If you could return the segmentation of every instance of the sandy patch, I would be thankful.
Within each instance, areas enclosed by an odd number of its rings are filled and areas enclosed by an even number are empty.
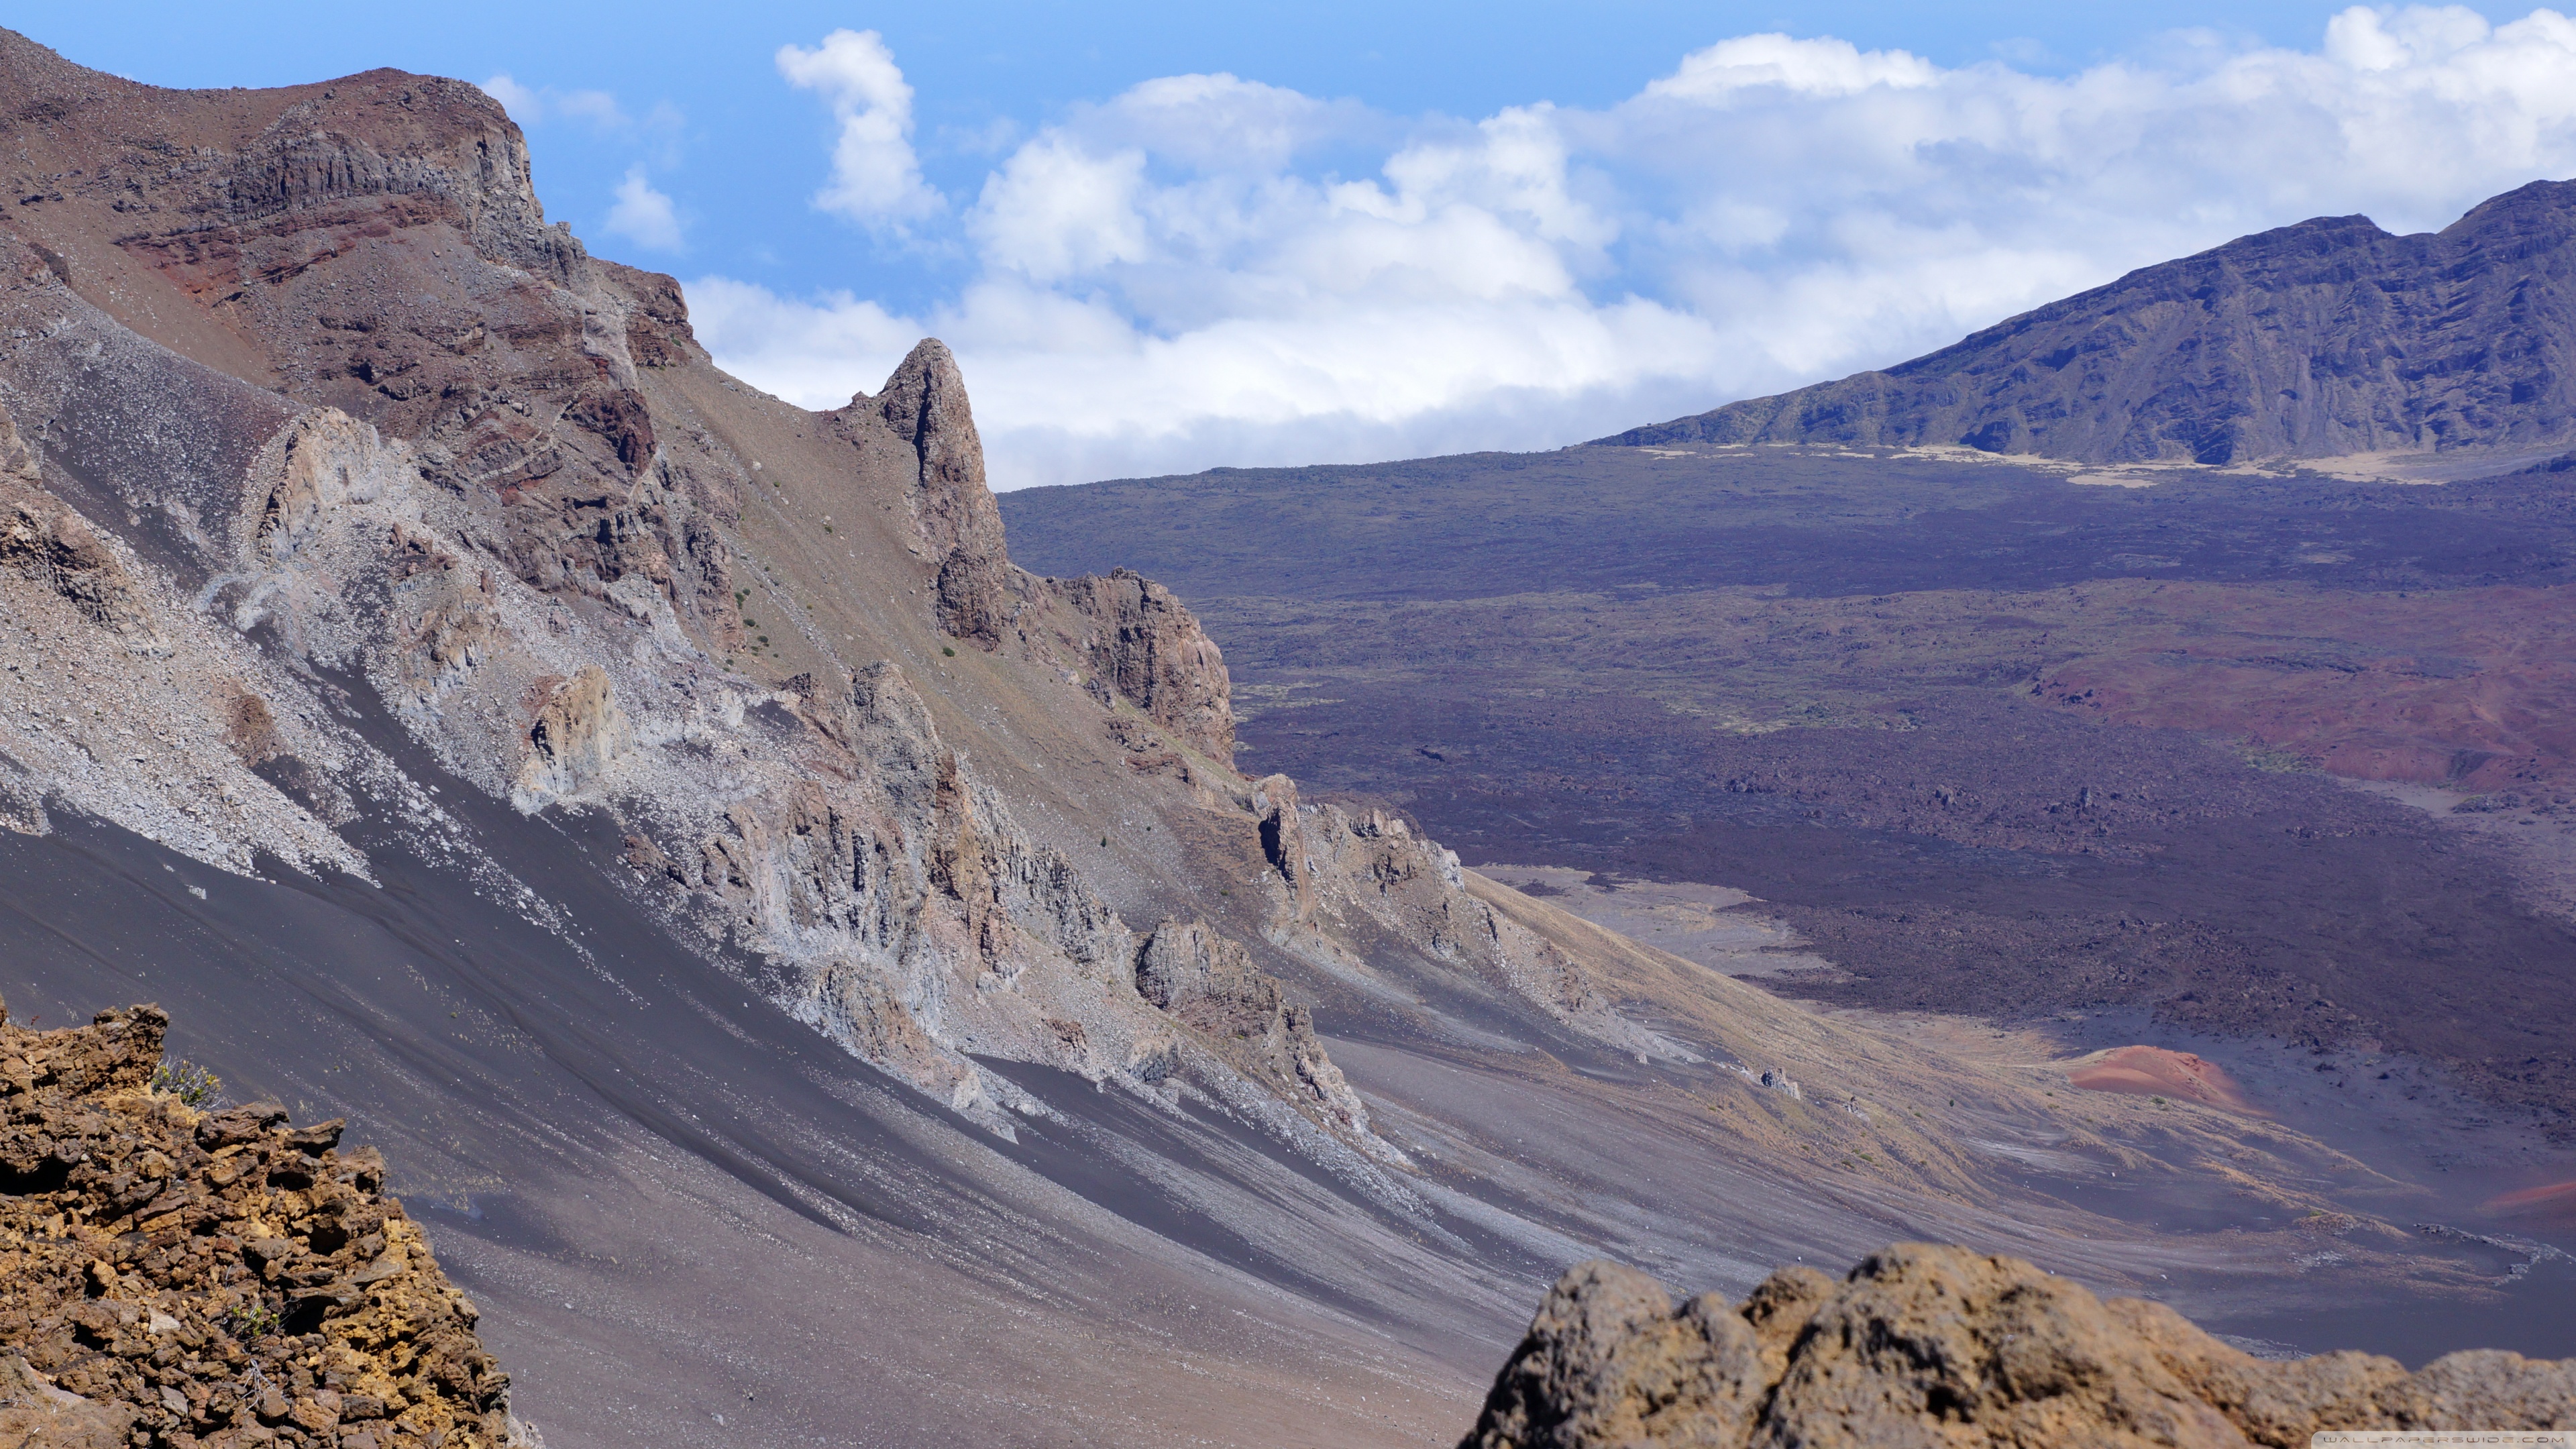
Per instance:
[[[1534,896],[1594,924],[1731,976],[1767,976],[1830,965],[1806,949],[1806,941],[1787,924],[1743,907],[1757,901],[1749,893],[1728,887],[1688,882],[1669,883],[1605,879],[1585,869],[1487,864],[1473,867],[1482,875]]]
[[[2192,1101],[2241,1115],[2263,1117],[2272,1115],[2254,1106],[2226,1071],[2195,1054],[2144,1045],[2129,1045],[2093,1054],[2072,1064],[2067,1073],[2070,1084],[2086,1090],[2133,1095],[2161,1096]]]

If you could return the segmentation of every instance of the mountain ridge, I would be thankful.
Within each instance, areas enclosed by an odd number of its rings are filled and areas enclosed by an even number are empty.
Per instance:
[[[2537,181],[2483,202],[2441,232],[2393,236],[2363,216],[2313,218],[2150,267],[1977,331],[1957,343],[1901,364],[1598,439],[1608,445],[1831,443],[1861,446],[1949,445],[2100,463],[2178,461],[2223,465],[2370,453],[2547,448],[2576,434],[2576,181]]]

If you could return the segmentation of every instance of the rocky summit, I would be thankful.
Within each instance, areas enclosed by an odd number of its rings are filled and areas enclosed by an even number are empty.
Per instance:
[[[1816,443],[1874,446],[1946,445],[2095,462],[2171,460],[2224,464],[2371,453],[2563,446],[2576,426],[2576,182],[2540,181],[2486,201],[2440,233],[2392,236],[2363,216],[2320,218],[2243,238],[2201,254],[2140,269],[2114,282],[2006,320],[1926,357],[1772,397],[1744,401],[1600,440],[1625,445]]]
[[[1781,1269],[1738,1304],[1707,1293],[1676,1307],[1652,1277],[1602,1259],[1574,1266],[1548,1294],[1460,1449],[1738,1449],[1910,1449],[2079,1445],[2110,1449],[2300,1449],[2326,1430],[2558,1430],[2576,1422],[2576,1361],[2532,1362],[2510,1352],[2455,1352],[2412,1374],[2393,1359],[2352,1352],[2270,1363],[2217,1341],[2162,1304],[2127,1298],[2107,1300],[2023,1261],[1941,1246],[1902,1243],[1865,1258],[1839,1283],[1811,1267]]]
[[[374,1148],[341,1148],[338,1120],[297,1128],[274,1102],[199,1112],[160,1071],[167,1016],[149,1005],[99,1013],[92,1025],[39,1032],[12,1025],[0,1010],[0,1439],[14,1446],[334,1446],[338,1449],[493,1449],[534,1443],[508,1413],[508,1380],[474,1334],[478,1310],[441,1272],[422,1230],[382,1188],[386,1164]]]

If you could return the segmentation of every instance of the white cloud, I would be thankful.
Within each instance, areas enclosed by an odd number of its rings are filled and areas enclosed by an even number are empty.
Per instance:
[[[632,167],[615,191],[615,202],[606,219],[607,230],[649,249],[676,251],[683,246],[682,229],[669,196],[651,187],[645,168],[641,164]]]
[[[1801,40],[1773,32],[1727,40],[1685,57],[1674,75],[1651,82],[1643,93],[1649,98],[1672,98],[1706,103],[1730,101],[1738,91],[1769,87],[1803,95],[1842,97],[1878,88],[1905,89],[1936,85],[1941,72],[1925,60],[1903,51],[1863,51],[1840,39]]]
[[[1543,447],[1915,355],[2011,314],[2144,265],[2314,215],[2365,212],[2394,231],[2436,228],[2496,191],[2576,170],[2576,23],[2548,9],[2497,27],[2464,8],[2347,9],[2307,49],[2228,49],[2204,36],[2058,78],[1992,62],[1955,68],[1833,40],[1748,35],[1693,52],[1621,104],[1593,111],[1532,102],[1477,122],[1392,118],[1225,75],[1168,77],[1084,107],[1016,142],[955,226],[977,270],[952,296],[909,316],[847,294],[802,301],[712,277],[689,287],[709,347],[753,382],[812,406],[876,385],[917,336],[939,334],[959,351],[1001,486],[1208,466],[1381,458],[1467,447]],[[831,190],[867,218],[924,220],[936,209],[908,145],[911,94],[880,39],[839,32],[819,52],[781,51],[782,72],[831,96],[845,123]],[[872,116],[867,166],[852,170],[850,120]]]
[[[502,103],[506,111],[522,128],[538,125],[557,117],[579,121],[601,134],[617,134],[635,130],[637,123],[628,116],[613,93],[597,90],[558,91],[551,87],[530,88],[503,72],[483,82],[478,88]],[[677,113],[666,103],[657,103],[652,120],[665,125],[676,125]]]
[[[612,93],[593,90],[567,92],[554,102],[554,108],[559,114],[586,122],[602,132],[623,130],[632,124]]]
[[[500,103],[508,114],[523,127],[532,123],[543,109],[541,99],[536,92],[516,81],[508,73],[500,73],[482,82],[479,88]]]
[[[793,87],[817,91],[828,101],[841,128],[834,148],[832,182],[814,198],[816,205],[874,226],[897,226],[938,214],[945,200],[923,180],[911,142],[913,93],[878,32],[833,31],[812,51],[790,43],[776,52],[776,67]]]
[[[694,330],[704,346],[724,357],[729,371],[800,406],[818,410],[840,407],[855,393],[877,389],[924,333],[919,322],[890,315],[880,305],[840,292],[810,301],[787,301],[758,286],[721,277],[705,277],[685,286]]]

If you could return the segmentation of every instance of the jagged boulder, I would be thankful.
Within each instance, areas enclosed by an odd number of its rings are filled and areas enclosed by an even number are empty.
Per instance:
[[[551,686],[528,732],[529,752],[518,777],[521,790],[540,801],[572,793],[604,772],[631,743],[631,730],[616,701],[613,683],[604,669],[591,664]]]
[[[441,1273],[422,1231],[382,1189],[383,1159],[371,1148],[342,1149],[338,1121],[297,1129],[274,1103],[202,1113],[154,1085],[168,1017],[149,1005],[101,1012],[91,1026],[38,1032],[12,1026],[0,1006],[0,1442],[51,1445],[271,1445],[374,1449],[518,1445],[527,1438],[508,1412],[508,1380],[474,1335],[476,1309]]]
[[[1865,1259],[1838,1285],[1810,1268],[1782,1269],[1738,1306],[1706,1293],[1676,1308],[1647,1275],[1602,1260],[1577,1265],[1551,1290],[1460,1449],[1850,1448],[2068,1445],[2180,1449],[2305,1446],[2316,1432],[2362,1429],[2552,1429],[2576,1426],[2576,1361],[2537,1362],[2499,1351],[2453,1353],[2412,1376],[2394,1360],[2346,1351],[2286,1364],[2259,1360],[2218,1342],[2160,1303],[2106,1300],[2022,1261],[1946,1246],[1899,1244]]]

